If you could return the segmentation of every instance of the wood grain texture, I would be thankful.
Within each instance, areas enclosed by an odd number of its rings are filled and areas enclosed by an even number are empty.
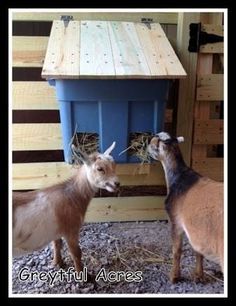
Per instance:
[[[152,75],[155,75],[160,77],[167,78],[170,76],[170,78],[180,78],[186,76],[186,72],[185,72],[165,34],[163,30],[159,24],[152,24],[150,30],[146,26],[138,22],[135,26],[147,60]]]
[[[185,30],[188,29],[190,24],[194,22],[196,23],[200,21],[200,13],[179,13],[178,25],[177,40],[177,52],[183,65],[186,70],[187,74],[187,78],[185,79],[179,80],[179,89],[178,104],[177,123],[176,132],[178,136],[184,136],[185,142],[181,145],[181,149],[184,159],[189,166],[191,163],[192,140],[193,128],[194,108],[195,96],[196,80],[197,58],[197,53],[192,53],[188,52],[189,36],[189,32]]]
[[[12,170],[13,168],[12,181],[14,190],[30,190],[42,188],[58,183],[66,179],[71,176],[73,171],[72,166],[63,162],[35,163],[19,163],[13,164]],[[120,179],[121,185],[130,186],[140,186],[150,185],[165,186],[165,180],[163,171],[162,167],[159,162],[159,164],[152,164],[149,169],[149,165],[140,166],[140,164],[117,164],[116,172]]]
[[[223,128],[223,120],[219,119],[213,119],[211,120],[195,120],[195,124],[194,131],[195,129],[194,136],[194,144],[223,144],[223,135],[224,137]]]
[[[65,79],[82,78],[166,78],[181,78],[187,76],[173,49],[160,25],[152,22],[150,31],[143,23],[137,28],[137,23],[129,22],[105,21],[93,21],[83,20],[81,21],[70,21],[68,27],[64,27],[63,21],[54,21],[51,32],[42,73],[42,77],[47,78]],[[74,33],[69,30],[69,28],[73,29]],[[76,40],[80,35],[80,41]],[[139,34],[136,32],[139,28]],[[150,37],[147,40],[146,36]]]
[[[62,148],[62,140],[61,133],[60,124],[47,123],[49,124],[13,124],[12,133],[13,149],[14,151],[33,150],[57,150]]]
[[[164,206],[164,196],[155,196],[137,197],[132,197],[106,198],[94,198],[91,202],[88,208],[85,218],[85,222],[102,222],[113,221],[111,222],[120,221],[126,221],[149,220],[167,220],[168,218]]]
[[[58,109],[58,102],[56,101],[56,97],[55,88],[49,86],[48,82],[43,81],[39,82],[30,81],[26,82],[19,81],[17,82],[13,82],[12,85],[13,93],[12,91],[13,104],[12,106],[13,110],[27,110],[31,109],[40,110],[51,110]]]
[[[223,74],[211,74],[207,75],[198,75],[197,86],[197,100],[202,101],[222,101],[224,98],[224,91],[223,93],[224,85],[224,78]]]
[[[42,67],[46,51],[48,41],[48,37],[42,37],[26,36],[28,37],[20,36],[14,36],[12,42],[12,49],[13,53],[12,58],[14,68],[15,67]]]
[[[126,78],[130,77],[135,78],[135,77],[150,78],[150,71],[145,58],[135,27],[134,23],[126,22],[108,22],[110,40],[115,68],[115,73],[116,77],[121,78]]]
[[[224,179],[224,162],[223,158],[207,158],[203,159],[199,158],[195,158],[197,159],[193,159],[192,164],[194,170],[198,172],[202,175],[206,176],[212,179],[219,181],[223,181]]]
[[[112,51],[110,43],[108,28],[107,22],[103,21],[91,22],[93,21],[83,21],[81,24],[81,45],[80,72],[80,77],[92,77],[96,76],[105,77],[114,76],[115,72]]]
[[[69,74],[72,78],[79,75],[80,67],[80,23],[77,21],[70,21],[67,27],[64,27],[64,22],[59,20],[53,22],[52,29],[50,35],[42,73],[42,77],[56,77],[63,78]]]

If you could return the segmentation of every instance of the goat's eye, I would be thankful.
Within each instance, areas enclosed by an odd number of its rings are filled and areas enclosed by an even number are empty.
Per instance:
[[[97,171],[104,173],[105,173],[104,169],[100,167],[97,167]]]

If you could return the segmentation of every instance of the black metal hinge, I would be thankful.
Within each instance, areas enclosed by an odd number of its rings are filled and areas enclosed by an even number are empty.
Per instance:
[[[153,19],[151,18],[141,18],[141,22],[145,24],[148,28],[149,29],[151,30],[151,24],[149,24],[153,22]]]
[[[201,30],[201,23],[192,23],[189,25],[190,35],[188,50],[190,52],[199,52],[200,46],[209,43],[223,42],[223,36],[219,36],[214,34],[209,34]]]
[[[69,15],[62,15],[61,18],[62,21],[64,21],[64,26],[67,27],[69,22],[69,21],[73,20],[73,16]]]

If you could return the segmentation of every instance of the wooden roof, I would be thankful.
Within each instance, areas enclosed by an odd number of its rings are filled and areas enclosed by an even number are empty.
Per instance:
[[[159,23],[150,23],[151,29],[143,23],[108,21],[70,21],[67,27],[64,26],[64,21],[57,20],[53,22],[42,73],[42,78],[65,79],[76,79],[80,78],[103,79],[149,78],[153,79],[157,78],[161,79],[182,78],[187,75]]]

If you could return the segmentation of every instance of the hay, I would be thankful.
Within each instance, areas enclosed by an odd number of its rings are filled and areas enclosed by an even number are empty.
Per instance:
[[[76,149],[89,155],[97,151],[98,151],[98,134],[94,133],[77,133],[75,128],[75,131],[72,137],[70,142],[70,146],[72,153],[72,164],[78,165],[76,164],[81,164],[81,160],[79,160],[77,154],[76,156],[74,151],[76,150]],[[74,145],[74,149],[72,148]]]
[[[131,156],[134,156],[138,158],[142,164],[145,163],[149,163],[152,162],[147,150],[148,146],[148,145],[152,137],[153,136],[149,133],[131,133],[130,136],[130,146],[121,152],[120,152],[119,156],[127,151],[128,151]]]

